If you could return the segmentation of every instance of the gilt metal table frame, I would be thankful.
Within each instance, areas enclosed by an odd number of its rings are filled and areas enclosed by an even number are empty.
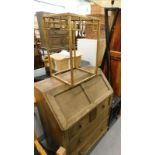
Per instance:
[[[51,14],[43,16],[42,21],[42,28],[45,40],[45,46],[47,50],[48,54],[48,58],[50,71],[50,76],[55,78],[71,86],[74,86],[79,84],[92,78],[97,75],[98,67],[98,59],[100,39],[100,27],[101,23],[100,19],[96,18],[97,17],[86,16],[68,13],[65,13],[61,14]],[[74,64],[76,64],[76,52],[75,43],[76,31],[82,31],[84,26],[88,25],[86,24],[91,24],[92,26],[92,30],[97,32],[97,44],[96,61],[95,72],[93,73],[85,69],[79,68],[81,67],[76,67],[76,65],[73,66],[73,62],[74,60]],[[53,27],[54,28],[62,30],[67,30],[68,32],[69,39],[68,43],[68,47],[70,54],[70,69],[65,70],[55,73],[53,73],[53,67],[51,63],[50,52],[52,50],[52,46],[50,45],[49,44],[49,38],[48,33],[50,29],[51,31]],[[91,75],[77,82],[75,82],[74,71],[74,69],[77,69],[86,73],[88,73]],[[69,71],[70,71],[71,75],[70,74],[71,82],[69,82],[57,76],[60,74],[62,74]],[[74,58],[73,55],[73,51],[74,53]]]

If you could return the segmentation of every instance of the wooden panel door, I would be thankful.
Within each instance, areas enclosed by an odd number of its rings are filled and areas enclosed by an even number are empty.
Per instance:
[[[121,52],[115,51],[110,51],[111,62],[111,66],[112,82],[112,87],[114,91],[114,94],[118,96],[121,96]]]
[[[110,50],[117,51],[121,52],[121,10],[120,10],[117,18],[116,21],[113,32],[112,31],[112,35],[110,43]]]

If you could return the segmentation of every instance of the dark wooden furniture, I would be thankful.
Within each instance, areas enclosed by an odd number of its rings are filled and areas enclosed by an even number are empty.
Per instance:
[[[41,52],[40,54],[39,50],[41,46],[40,38],[37,38],[35,33],[34,34],[34,69],[36,69],[40,68],[44,66],[41,56]],[[34,31],[35,32],[35,28]]]
[[[109,123],[109,127],[111,127],[117,119],[120,114],[121,106],[121,98],[117,96],[114,96],[111,106],[110,112]]]
[[[53,143],[58,146],[63,146],[66,150],[68,155],[85,155],[92,147],[106,132],[108,128],[109,112],[112,99],[113,90],[112,89],[101,70],[98,70],[98,74],[93,78],[74,87],[72,87],[52,77],[39,82],[35,83],[35,96],[38,102],[38,106],[40,113],[41,120],[48,138],[49,143]],[[84,78],[88,77],[89,73],[79,72],[79,70],[75,70],[75,81]],[[60,75],[66,79],[70,79],[70,73],[66,72]],[[86,69],[90,71],[95,70],[90,67]]]
[[[121,96],[121,52],[115,51],[110,51],[111,63],[111,68],[112,82],[111,84],[114,91],[115,95],[120,96]]]
[[[113,30],[111,36],[110,46],[110,50],[118,51],[121,52],[121,10],[120,10],[117,17],[116,22],[113,28]]]
[[[111,85],[114,90],[114,94],[118,96],[121,96],[121,9],[119,8],[106,8],[105,11],[105,20],[106,44],[105,54],[101,67]],[[110,12],[111,10],[114,17],[112,21],[112,25],[110,29],[108,25],[109,21],[108,14],[109,10]]]

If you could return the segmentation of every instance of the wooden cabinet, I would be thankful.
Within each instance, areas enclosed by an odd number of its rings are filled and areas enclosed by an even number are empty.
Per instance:
[[[118,96],[121,96],[121,10],[120,10],[117,18],[116,21],[113,32],[112,33],[110,44],[110,50],[111,66],[112,82],[112,87],[114,90],[114,94]]]
[[[117,18],[116,21],[114,28],[112,32],[112,34],[110,44],[110,50],[118,51],[121,52],[121,10],[120,10]]]
[[[101,70],[99,70],[97,76],[89,80],[74,87],[65,84],[53,78],[51,78],[35,83],[35,95],[38,102],[38,106],[40,113],[41,119],[47,135],[50,141],[58,146],[62,146],[66,148],[67,152],[67,155],[73,155],[86,154],[90,149],[106,132],[108,128],[108,123],[110,106],[112,99],[113,90],[112,89]],[[77,79],[81,75],[77,75]]]
[[[104,62],[103,60],[102,67],[103,71],[107,76],[111,82],[112,87],[116,96],[121,96],[121,9],[119,9],[118,16],[117,16],[115,24],[111,32],[111,37],[109,45],[109,55],[110,59],[107,57],[105,57]],[[108,65],[107,67],[107,61],[109,61]],[[109,68],[111,69],[108,69]]]
[[[111,66],[112,82],[112,87],[114,91],[114,94],[118,96],[121,96],[121,52],[115,51],[110,51],[111,62]]]

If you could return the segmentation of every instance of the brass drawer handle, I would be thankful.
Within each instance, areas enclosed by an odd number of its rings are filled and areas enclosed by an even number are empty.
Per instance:
[[[81,143],[83,141],[80,139],[79,138],[78,143]]]
[[[102,105],[102,109],[106,108],[105,107],[105,105]]]
[[[79,126],[80,130],[82,127],[81,123]]]

